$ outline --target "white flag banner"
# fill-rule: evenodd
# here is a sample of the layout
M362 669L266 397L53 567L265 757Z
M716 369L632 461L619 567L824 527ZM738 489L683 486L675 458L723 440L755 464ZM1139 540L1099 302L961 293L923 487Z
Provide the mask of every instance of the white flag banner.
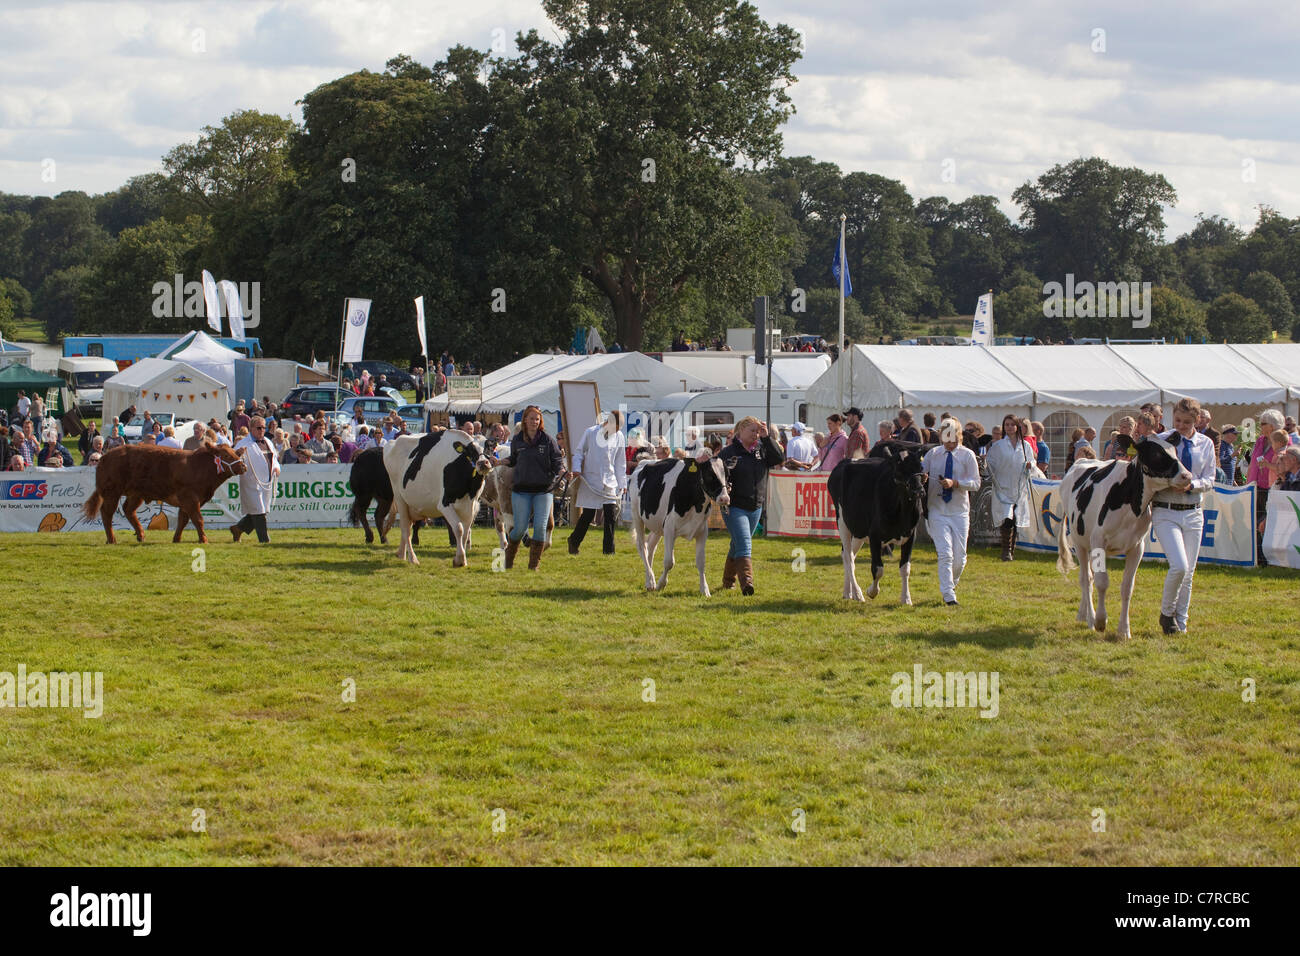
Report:
M208 325L220 336L221 330L221 321L220 300L216 281L209 271L203 270L201 276Z
M245 336L242 306L238 288L234 282L222 279L218 285L224 298L231 335L237 341L245 341Z
M992 293L988 293L979 297L974 315L972 332L971 336L973 345L992 345Z
M362 361L363 357L365 337L372 300L356 298L346 299L343 351L342 362Z
M417 315L417 333L420 343L422 355L428 356L425 319L424 310L424 298L422 295L414 299Z
M1284 491L1273 489L1269 494L1266 507L1266 522L1263 540L1263 551L1270 565L1300 569L1300 492Z

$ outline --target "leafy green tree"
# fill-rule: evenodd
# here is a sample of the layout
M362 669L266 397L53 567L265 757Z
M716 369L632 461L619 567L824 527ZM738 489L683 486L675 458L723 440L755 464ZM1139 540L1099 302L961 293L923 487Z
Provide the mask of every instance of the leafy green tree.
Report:
M0 288L0 337L11 340L16 337L16 327L14 323L15 313L14 305L3 288Z
M1259 343L1271 338L1271 326L1267 318L1254 301L1236 293L1226 293L1217 298L1210 304L1206 319L1208 333L1211 340L1238 343Z
M23 234L24 287L35 290L54 272L89 263L110 240L96 220L94 200L83 192L64 192L53 198L37 197L31 204L31 222Z
M1020 220L1026 228L1026 238L1034 252L1035 272L1060 282L1070 272L1080 281L1127 281L1151 279L1164 229L1163 207L1175 203L1177 193L1162 175L1148 173L1135 167L1120 168L1094 156L1055 166L1032 183L1024 184L1013 192L1013 199L1022 209Z
M97 220L110 236L117 237L123 230L144 225L163 216L169 188L168 178L159 172L132 177L122 188L95 198L97 202Z
M835 343L838 334L839 316L839 291L837 287L808 289L804 301L805 309L802 313L790 311L791 302L786 304L787 313L781 319L789 325L783 328L783 334L814 334L822 336L828 343ZM845 336L855 343L869 343L875 340L872 327L857 298L850 296L845 298Z
M1049 336L1063 341L1067 327L1063 321L1045 318L1043 308L1045 299L1041 283L1026 282L1000 293L995 293L993 305L994 330L996 335L1032 335L1042 337Z
M1292 301L1281 281L1271 272L1260 270L1247 276L1242 286L1242 293L1257 304L1269 320L1272 328L1279 331L1290 329L1295 319L1295 311Z
M699 288L710 302L744 302L755 288L769 288L779 280L772 267L782 248L768 223L746 205L744 189L729 170L736 161L771 162L780 154L780 127L792 110L786 88L795 81L791 69L798 57L796 32L785 25L768 26L750 4L727 0L545 0L544 11L561 32L560 43L550 43L534 31L518 38L519 57L496 68L526 93L515 134L517 168L529 170L524 178L542 177L556 198L548 231L574 270L610 301L620 343L635 349L688 286Z
M0 277L20 279L26 275L25 266L24 236L31 223L31 217L25 208L18 208L16 204L10 211L0 210ZM10 197L0 194L0 200L7 199L16 200L22 197Z
M49 342L57 342L65 332L78 328L81 315L80 303L83 287L92 279L93 273L90 265L80 264L51 272L42 282L33 298L33 315L43 324Z
M176 313L169 292L164 307L155 308L161 293L155 291L155 284L162 282L171 288L176 274L186 276L188 280L197 279L201 268L196 261L197 254L210 237L211 227L207 219L193 214L180 224L160 219L122 231L115 244L95 261L91 277L82 288L78 311L79 325L74 327L86 331L94 329L128 332L163 331L182 333L197 326L196 318Z
M1150 327L1140 334L1156 338L1162 337L1169 341L1175 341L1197 343L1205 341L1208 334L1204 310L1199 304L1166 286L1156 286L1151 291ZM1139 334L1130 330L1116 337L1133 337Z
M22 284L14 277L0 279L0 293L6 296L12 304L15 318L23 318L32 315L32 296Z

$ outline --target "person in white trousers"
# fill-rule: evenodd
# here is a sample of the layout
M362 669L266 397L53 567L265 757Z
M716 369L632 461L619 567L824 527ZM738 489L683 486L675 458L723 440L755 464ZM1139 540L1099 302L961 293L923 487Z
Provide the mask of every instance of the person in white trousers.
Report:
M1197 400L1185 398L1176 403L1173 414L1174 429L1160 434L1161 439L1168 441L1177 435L1176 455L1191 477L1190 482L1176 485L1156 493L1152 503L1152 527L1157 540L1167 558L1169 567L1164 584L1159 621L1164 634L1186 633L1193 577L1199 554L1204 523L1201 501L1203 494L1213 488L1216 462L1213 441L1195 428L1201 410Z
M977 459L973 452L961 444L962 430L960 423L953 419L945 419L938 430L943 444L928 451L922 461L923 473L927 476L928 510L927 528L936 548L939 583L944 603L949 606L957 606L956 588L966 563L970 508L969 496L980 489L980 478Z

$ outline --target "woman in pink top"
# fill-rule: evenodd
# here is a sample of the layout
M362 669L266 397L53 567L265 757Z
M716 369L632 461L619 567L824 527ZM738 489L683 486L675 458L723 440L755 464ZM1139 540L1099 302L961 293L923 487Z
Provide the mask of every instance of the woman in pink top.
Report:
M844 456L847 446L847 437L840 427L844 419L839 413L834 413L827 418L828 431L825 442L821 449L813 466L813 471L830 472Z
M1247 482L1254 482L1260 490L1267 490L1272 484L1273 473L1269 466L1275 457L1270 440L1273 432L1283 427L1284 421L1281 411L1270 409L1261 413L1259 420L1259 437L1252 452L1247 477Z

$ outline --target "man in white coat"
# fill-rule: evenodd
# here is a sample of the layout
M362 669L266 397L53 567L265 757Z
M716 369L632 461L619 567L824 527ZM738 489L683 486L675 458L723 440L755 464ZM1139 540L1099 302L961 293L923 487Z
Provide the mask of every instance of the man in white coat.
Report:
M603 554L614 554L614 535L619 506L627 488L626 440L622 431L619 411L609 411L603 417L603 422L586 429L573 451L571 479L582 476L574 500L582 512L568 540L568 553L576 555L598 508L603 512Z
M990 446L985 458L993 484L991 506L993 523L998 526L1001 534L1001 561L1013 561L1018 529L1030 527L1032 519L1031 511L1030 478L1037 458L1021 434L1020 421L1017 416L1008 413L1002 421L1002 437Z
M241 535L256 531L260 543L269 542L266 516L274 499L276 480L281 468L273 445L267 437L265 420L259 415L251 420L248 434L235 446L236 450L245 449L244 457L248 467L239 477L242 519L230 528L234 541L239 542Z
M927 477L928 509L927 528L936 548L939 582L944 603L949 606L957 606L956 588L966 563L966 547L969 528L970 494L979 490L981 480L977 460L973 452L961 444L962 430L960 423L953 419L944 419L938 431L943 444L928 451L922 461L922 470Z

